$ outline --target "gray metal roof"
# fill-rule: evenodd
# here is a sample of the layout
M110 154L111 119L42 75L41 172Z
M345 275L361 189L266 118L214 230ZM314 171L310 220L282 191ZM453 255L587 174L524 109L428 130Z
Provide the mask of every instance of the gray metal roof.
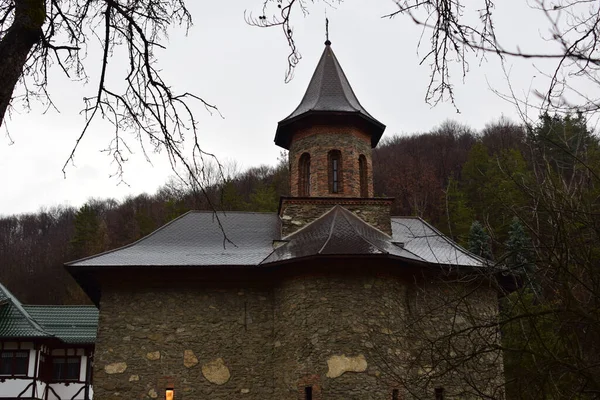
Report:
M318 113L340 113L358 116L368 122L372 127L372 147L376 146L386 126L371 116L359 102L331 47L327 42L324 50L303 98L298 107L287 117L279 122L275 139L277 145L288 148L290 139L289 125L307 115Z
M208 211L191 211L165 225L149 235L130 245L121 248L67 264L74 267L85 266L206 266L229 265L234 266L257 265L273 250L272 241L280 236L280 223L277 213L223 212L216 213Z
M39 338L52 337L52 334L45 330L24 308L18 299L4 286L0 283L0 338L12 338L16 337Z
M281 239L280 219L276 213L227 212L218 214L223 229L221 229L213 212L193 211L187 213L140 240L128 246L67 264L71 267L151 266L256 266L308 255L341 254L345 255L386 254L430 263L466 266L485 266L483 260L467 252L421 219L408 217L392 217L392 238L369 225L341 206L335 206L326 214L284 239L287 243L274 250L273 242ZM224 231L231 243L224 241ZM395 241L403 245L394 245Z
M428 263L479 267L487 265L485 260L468 252L419 217L391 217L393 240L404 243L404 248Z
M23 305L24 309L48 332L49 332L66 343L88 344L95 343L98 324L98 309L94 306L90 306L80 305L76 306L38 305Z
M262 264L282 261L305 257L323 255L348 255L352 256L375 255L391 255L419 261L421 259L393 243L393 238L368 224L351 212L339 205L335 205L331 210L298 231L284 238L285 243L276 249Z

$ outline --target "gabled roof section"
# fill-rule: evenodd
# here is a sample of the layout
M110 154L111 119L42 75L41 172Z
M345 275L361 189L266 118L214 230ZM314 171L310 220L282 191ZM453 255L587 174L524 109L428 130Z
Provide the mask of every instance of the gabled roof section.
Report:
M69 268L86 267L168 266L238 266L251 265L255 266L271 252L273 239L280 237L280 222L277 213L229 212L190 211L160 228L149 235L127 246L84 259L71 262L66 264Z
M95 306L83 306L29 305L23 305L24 309L47 331L66 343L73 344L93 344L96 339L99 311Z
M417 217L392 217L391 222L394 241L403 243L405 249L429 263L436 264L473 267L485 267L489 265L488 261L473 254L464 249L422 219Z
M331 210L298 231L282 239L286 243L274 250L261 264L266 264L313 256L335 255L354 256L377 255L388 255L400 257L415 261L423 261L418 257L406 251L402 247L395 244L390 236L370 225L342 206L336 205Z
M288 149L291 136L290 125L304 117L316 114L343 114L354 115L366 121L370 127L372 138L372 147L376 146L386 126L371 116L359 102L331 47L330 42L326 42L326 46L317 66L303 98L298 107L287 117L279 122L275 139L275 144Z
M0 284L0 338L41 338L52 337L53 335L44 329L24 308L20 302L7 288Z

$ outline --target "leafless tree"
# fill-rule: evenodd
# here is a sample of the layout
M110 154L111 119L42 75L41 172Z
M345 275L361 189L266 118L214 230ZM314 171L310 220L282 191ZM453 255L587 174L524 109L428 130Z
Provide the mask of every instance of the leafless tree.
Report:
M95 93L85 98L82 111L86 121L63 168L63 173L74 159L77 148L86 135L92 123L100 118L109 121L114 126L114 135L106 150L116 164L116 177L122 178L123 166L136 142L146 158L148 142L154 151L165 151L172 165L179 164L183 166L186 175L201 177L205 158L215 159L212 155L203 151L198 140L198 124L194 113L198 106L212 112L218 113L216 107L195 94L187 92L176 93L164 79L156 64L156 51L164 48L167 31L174 26L190 27L192 20L184 0L145 0L139 1L101 0L0 0L0 125L6 124L11 108L21 104L28 108L33 98L44 100L49 107L53 107L52 97L48 90L51 68L60 68L68 78L95 83ZM113 53L126 54L126 71L122 76L125 84L114 76L120 60ZM102 51L100 60L91 60L86 51L99 46ZM183 154L184 141L192 152L191 157Z
M455 63L460 66L460 80L468 73L470 65L495 57L503 64L508 58L543 59L553 62L554 67L548 71L538 71L548 78L548 88L534 92L542 100L533 109L551 112L572 112L576 110L596 115L600 108L600 97L596 94L598 90L587 92L580 87L600 87L600 3L593 0L533 0L527 3L542 16L538 21L545 21L547 25L539 28L541 39L558 44L555 52L541 52L522 50L518 43L511 42L497 34L496 26L506 21L498 21L494 12L497 0L480 0L473 2L461 0L391 0L391 11L382 18L407 18L422 28L422 34L416 45L424 52L420 64L429 65L431 72L425 100L433 105L448 100L458 108L455 102ZM261 27L281 27L290 49L286 79L291 77L300 57L294 38L293 19L308 12L313 2L305 0L264 0L261 15L249 15L248 22ZM511 93L501 95L521 108L529 99L518 97Z

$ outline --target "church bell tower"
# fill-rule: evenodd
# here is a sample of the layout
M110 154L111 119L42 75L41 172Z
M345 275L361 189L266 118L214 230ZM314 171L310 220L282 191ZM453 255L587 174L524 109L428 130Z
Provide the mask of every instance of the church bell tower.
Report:
M331 47L331 42L327 40L321 57L302 100L295 110L287 117L278 123L275 139L276 145L289 150L290 170L290 196L281 199L280 213L283 223L283 235L293 232L316 218L336 204L342 205L372 224L387 232L389 231L389 211L391 199L374 198L372 167L372 150L378 143L385 129L384 125L368 113L358 100ZM380 218L384 226L365 216L375 207L379 212L382 205L387 211L386 216Z

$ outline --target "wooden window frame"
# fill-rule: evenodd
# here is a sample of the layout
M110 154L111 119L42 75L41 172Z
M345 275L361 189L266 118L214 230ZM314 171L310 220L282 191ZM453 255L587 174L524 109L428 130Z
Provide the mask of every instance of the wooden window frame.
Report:
M361 154L358 159L359 163L359 174L360 192L360 196L364 198L369 197L368 174L368 165L367 160L365 155Z
M301 197L306 197L310 196L311 166L311 157L309 153L305 152L300 156L298 166L298 195Z
M332 194L336 194L343 193L343 161L342 154L340 150L335 149L328 152L328 165L329 187L329 192Z
M0 367L0 377L27 377L29 370L29 362L30 354L29 350L15 349L17 350L0 350L0 364L3 364L8 357L4 357L4 354L11 353L10 362L10 374L3 374ZM22 373L17 373L17 359L25 359L25 371ZM25 357L16 357L17 353L21 353L25 354Z
M49 362L50 360L50 382L81 382L80 378L81 374L82 357L77 355L68 355L62 356L51 356ZM76 377L70 377L67 373L68 369L66 366L69 364L68 359L78 359L77 365L78 365ZM64 360L63 364L65 366L62 370L65 376L55 376L55 365L58 365L54 361L58 359L59 360Z

